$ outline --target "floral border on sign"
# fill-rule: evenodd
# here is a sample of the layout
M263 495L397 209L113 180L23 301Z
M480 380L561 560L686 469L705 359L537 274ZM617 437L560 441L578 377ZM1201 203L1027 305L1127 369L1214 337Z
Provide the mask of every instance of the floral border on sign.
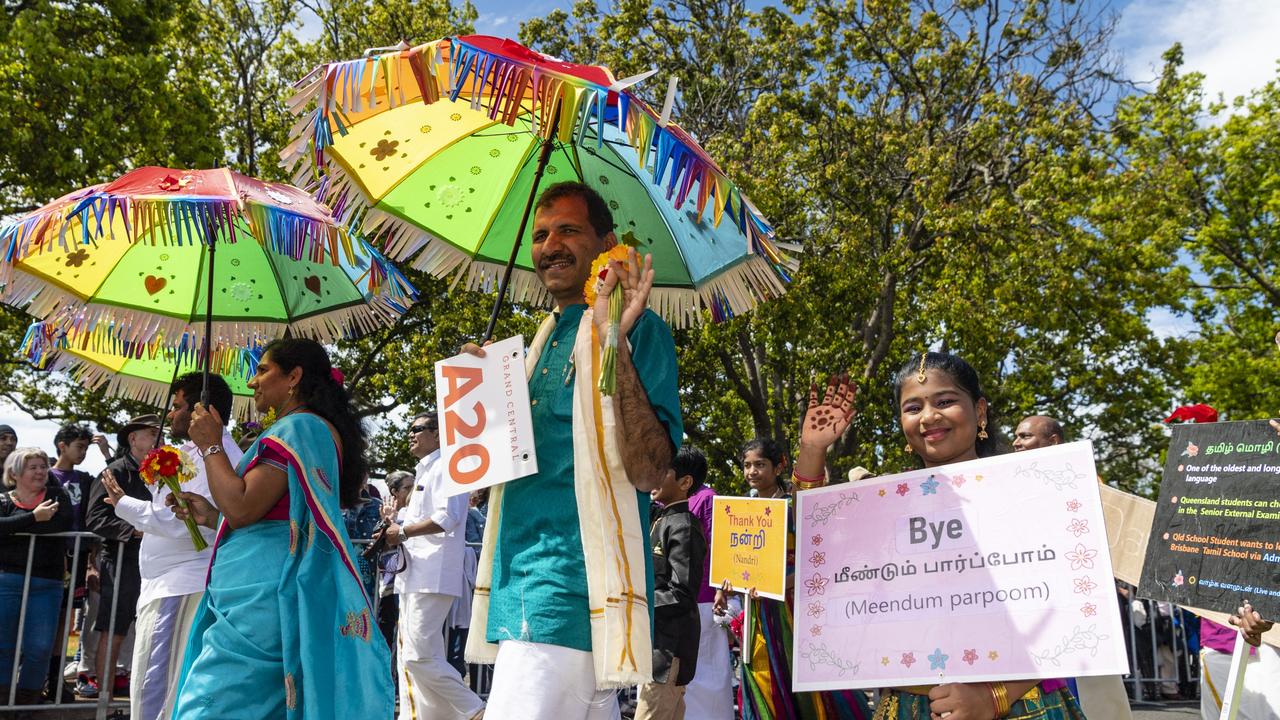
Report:
M1052 486L1059 491L1066 489L1077 489L1077 482L1085 478L1084 474L1078 472L1068 463L1061 469L1040 469L1038 462L1033 462L1028 466L1024 467L1020 465L1015 468L1014 479L1026 479L1037 480Z
M837 501L824 505L820 505L813 508L806 513L805 517L811 521L814 525L825 525L835 514L840 509L859 500L857 493L852 491L842 491Z
M816 671L819 665L827 665L835 668L842 677L847 673L857 675L860 669L860 663L850 661L828 649L826 643L818 645L806 640L800 652L800 656L808 660L810 665L810 669Z
M1041 651L1032 653L1032 659L1039 665L1048 662L1057 667L1061 667L1061 657L1081 651L1088 650L1090 657L1096 657L1101 643L1109 637L1099 634L1096 630L1096 625L1090 625L1084 629L1077 625L1071 634L1063 636L1063 640L1051 648Z

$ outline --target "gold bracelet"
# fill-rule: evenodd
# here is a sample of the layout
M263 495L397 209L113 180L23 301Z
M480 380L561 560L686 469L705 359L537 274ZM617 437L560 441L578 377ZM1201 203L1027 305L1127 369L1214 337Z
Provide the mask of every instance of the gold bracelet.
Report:
M792 476L795 482L796 486L802 490L813 489L825 485L826 481L825 477L821 478L809 478L798 474L793 471Z
M1009 713L1011 706L1006 685L1003 682L991 684L992 691L996 704L997 719L1005 716Z

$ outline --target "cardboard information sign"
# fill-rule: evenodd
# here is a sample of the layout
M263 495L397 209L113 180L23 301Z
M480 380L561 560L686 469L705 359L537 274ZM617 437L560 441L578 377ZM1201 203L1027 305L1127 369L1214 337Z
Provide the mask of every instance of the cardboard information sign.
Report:
M483 359L465 353L436 363L435 367L441 458L444 463L447 495L455 495L499 484L538 472L525 365L525 348L522 335L488 345Z
M1138 595L1181 605L1232 613L1246 598L1265 619L1280 617L1280 437L1267 421L1253 421L1176 425L1173 430Z
M798 493L794 615L794 686L797 691L866 688L958 682L1125 674L1128 669L1091 446L1081 442L905 473L850 485L844 484Z
M713 516L711 538L711 560L708 584L718 589L727 578L734 590L745 592L754 587L760 596L783 600L785 592L788 520L788 508L786 499L747 498L718 496L713 499Z

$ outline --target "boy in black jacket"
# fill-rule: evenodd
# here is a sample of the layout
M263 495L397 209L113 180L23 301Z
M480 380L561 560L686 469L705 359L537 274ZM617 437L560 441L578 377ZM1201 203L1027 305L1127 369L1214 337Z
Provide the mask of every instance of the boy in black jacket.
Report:
M655 504L652 512L651 541L653 548L655 593L653 659L654 681L641 687L635 720L681 720L684 716L684 688L694 677L699 646L700 626L697 601L698 591L703 581L702 572L706 541L699 519L688 510L688 494L702 486L707 470L706 458L695 447L685 446L677 454L661 485L651 494Z

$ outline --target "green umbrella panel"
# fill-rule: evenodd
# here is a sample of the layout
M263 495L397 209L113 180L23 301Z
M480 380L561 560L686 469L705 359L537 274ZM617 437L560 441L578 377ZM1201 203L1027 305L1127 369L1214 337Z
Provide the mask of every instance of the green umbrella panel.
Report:
M212 344L243 346L290 333L329 343L393 323L414 301L417 292L398 269L363 241L355 243L352 258L339 257L336 264L322 254L295 258L251 239L252 233L242 217L216 230L216 253L205 242L170 243L157 236L162 230L154 227L130 242L122 213L104 224L105 236L86 242L34 251L14 263L12 280L4 298L40 318L52 319L64 329L96 343L107 336L97 330L110 327L112 342L149 343L159 338L171 347L184 343L197 348L204 335L209 280L208 263L214 257ZM228 232L238 232L241 241L229 242Z

